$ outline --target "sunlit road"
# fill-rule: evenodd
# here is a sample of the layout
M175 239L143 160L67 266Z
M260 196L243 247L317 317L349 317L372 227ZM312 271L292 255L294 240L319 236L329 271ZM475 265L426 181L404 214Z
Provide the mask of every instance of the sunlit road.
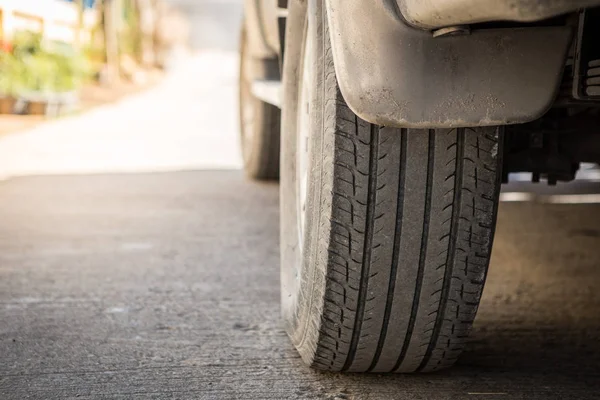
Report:
M190 63L163 88L105 109L55 123L51 127L0 140L0 169L9 179L0 182L0 400L41 399L373 399L596 399L600 394L600 204L547 204L531 202L502 203L493 259L484 296L468 349L454 370L423 376L321 374L305 368L284 333L279 317L278 184L248 182L240 171L235 110L235 54L239 2L187 0L188 12L198 20L225 21L226 30L215 23L212 32L223 32L222 42L214 43L199 33L193 37L202 57ZM182 89L192 66L202 69L180 109L173 98L159 94ZM126 110L124 128L108 120ZM584 185L587 194L600 193L599 182ZM213 65L221 65L221 81L208 74ZM219 82L226 92L211 102ZM60 162L69 155L69 145L80 155ZM166 116L179 118L170 129ZM139 120L146 132L136 129ZM219 117L211 124L210 113ZM522 185L508 191L523 191Z

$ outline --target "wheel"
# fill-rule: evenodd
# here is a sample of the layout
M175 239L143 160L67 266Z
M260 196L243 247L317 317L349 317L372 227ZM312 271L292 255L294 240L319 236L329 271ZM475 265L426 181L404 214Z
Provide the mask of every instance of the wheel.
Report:
M360 119L345 104L337 83L329 40L327 21L320 1L307 17L306 1L290 1L283 84L284 88L281 201L281 260L282 310L287 332L305 362L315 368L332 371L373 372L428 372L451 366L462 351L479 304L490 259L501 181L501 130L497 128L439 129L396 129L372 125Z
M250 178L265 180L279 178L280 143L280 133L281 111L275 106L264 102L253 95L251 90L252 82L256 80L279 79L279 63L277 59L267 60L252 58L248 48L249 44L244 23L241 36L239 97L242 152L245 172Z

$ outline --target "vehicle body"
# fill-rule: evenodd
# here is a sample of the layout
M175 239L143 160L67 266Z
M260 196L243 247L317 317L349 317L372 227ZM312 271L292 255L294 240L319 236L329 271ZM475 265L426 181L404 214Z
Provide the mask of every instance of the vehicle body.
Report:
M600 46L594 41L600 34L600 0L307 0L245 0L244 38L242 42L241 109L246 169L253 178L276 178L281 174L282 212L282 306L288 332L305 361L316 368L337 371L412 372L437 370L452 365L462 350L481 297L491 253L500 187L511 172L532 172L534 181L544 178L551 184L574 179L580 162L600 163Z

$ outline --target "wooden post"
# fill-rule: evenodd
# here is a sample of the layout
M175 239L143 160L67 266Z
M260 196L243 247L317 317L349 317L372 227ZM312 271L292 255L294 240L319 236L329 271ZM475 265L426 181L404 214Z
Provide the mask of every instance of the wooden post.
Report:
M153 2L150 0L136 0L135 2L139 18L138 24L140 45L140 59L142 66L149 69L155 65L154 44L155 20L156 16L154 11Z
M6 36L4 32L4 12L2 8L0 8L0 40L4 40L5 36Z
M118 82L120 78L120 68L118 36L118 21L119 13L117 0L103 0L103 22L105 41L105 45L107 68L107 77L108 84L113 84Z
M76 0L77 11L78 15L77 24L77 28L75 39L75 46L78 50L82 48L83 41L82 37L83 35L84 25L85 7L84 0Z

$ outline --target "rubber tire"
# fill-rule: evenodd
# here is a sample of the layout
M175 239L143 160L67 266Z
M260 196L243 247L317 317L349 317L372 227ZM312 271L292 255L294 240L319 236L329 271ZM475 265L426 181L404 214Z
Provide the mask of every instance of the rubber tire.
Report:
M259 180L274 180L279 179L281 110L277 107L260 100L251 94L251 85L253 80L265 80L272 79L276 80L280 78L279 63L278 59L253 59L249 54L247 35L245 24L243 24L240 45L239 103L241 141L244 170L248 177ZM244 123L244 108L245 102L249 102L253 110L253 123L251 128L252 132L247 132L247 128ZM252 140L246 140L247 134L251 135Z
M372 372L430 372L451 366L462 352L478 308L490 260L501 182L502 129L498 128L440 129L396 129L376 126L359 119L346 105L338 87L330 45L326 16L320 1L307 18L306 1L294 0L290 2L284 72L284 90L281 204L282 311L287 331L303 360L314 368L331 371ZM308 18L315 28L313 34L316 69L311 109L311 153L305 234L302 247L299 238L295 164L297 109L302 63L303 39Z

